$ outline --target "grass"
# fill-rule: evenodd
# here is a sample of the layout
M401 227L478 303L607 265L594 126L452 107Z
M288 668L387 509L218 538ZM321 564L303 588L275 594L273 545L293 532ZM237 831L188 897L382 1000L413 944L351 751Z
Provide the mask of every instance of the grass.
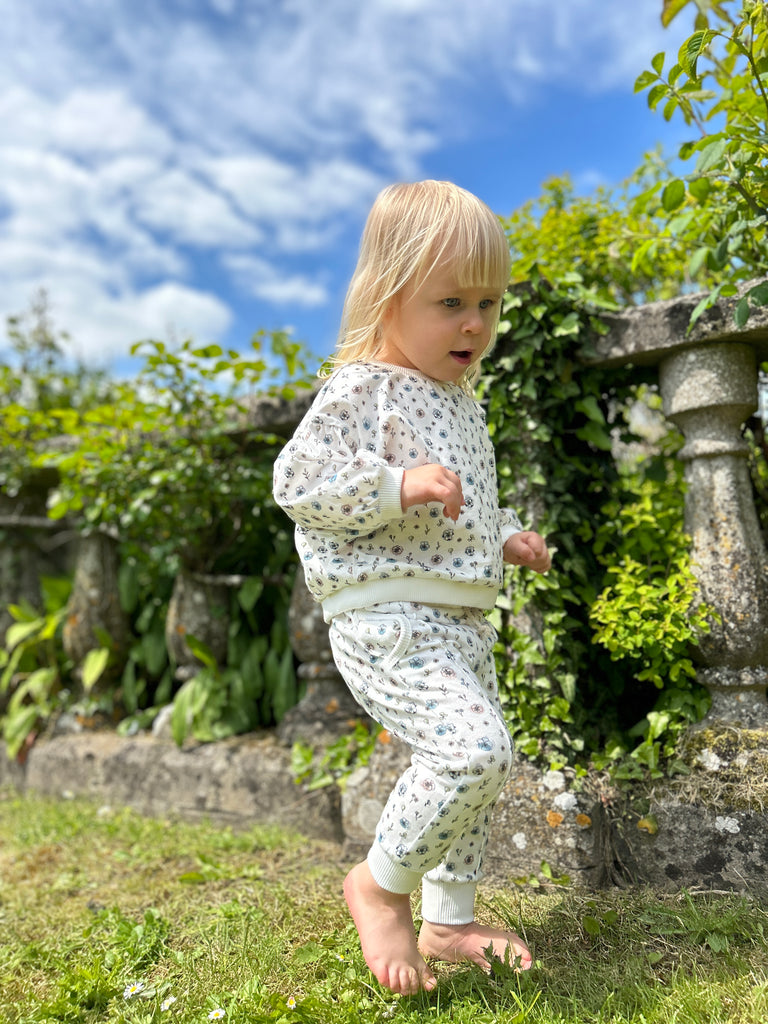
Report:
M768 908L755 898L719 893L656 894L646 890L593 894L569 888L486 890L481 913L525 933L535 955L535 968L520 976L499 964L492 977L474 966L439 967L440 986L432 993L397 1000L374 983L364 963L340 895L344 870L338 848L266 827L239 833L209 825L145 819L128 810L101 808L77 801L54 801L0 792L0 1021L4 1024L94 1024L104 1022L189 1024L222 1018L225 1024L431 1022L535 1024L764 1024L768 1019Z

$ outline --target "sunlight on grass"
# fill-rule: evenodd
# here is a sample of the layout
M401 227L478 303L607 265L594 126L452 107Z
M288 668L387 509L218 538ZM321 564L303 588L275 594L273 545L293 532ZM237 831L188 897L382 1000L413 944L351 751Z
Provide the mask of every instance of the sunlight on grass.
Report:
M535 966L522 976L498 963L490 976L475 966L438 966L439 984L434 993L399 999L378 987L367 970L341 897L344 869L338 847L265 827L238 833L208 825L145 819L130 811L0 793L0 1021L4 1024L160 1024L221 1020L229 1024L453 1021L461 1024L763 1024L768 1018L768 912L758 898L708 893L655 894L648 891L587 892L554 886L551 890L485 889L482 916L524 933L534 953Z

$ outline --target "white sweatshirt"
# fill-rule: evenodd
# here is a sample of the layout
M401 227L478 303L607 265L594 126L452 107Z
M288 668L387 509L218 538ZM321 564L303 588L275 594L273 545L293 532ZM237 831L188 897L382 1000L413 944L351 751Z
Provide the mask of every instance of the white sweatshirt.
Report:
M414 370L372 362L343 365L330 377L274 464L274 499L296 523L296 543L309 591L322 605L326 622L340 612L392 601L404 601L488 609L494 606L503 578L503 544L523 527L513 510L499 510L494 453L481 406L457 384L437 382ZM402 509L400 493L404 470L436 462L459 474L465 503L457 523L444 516L441 502Z

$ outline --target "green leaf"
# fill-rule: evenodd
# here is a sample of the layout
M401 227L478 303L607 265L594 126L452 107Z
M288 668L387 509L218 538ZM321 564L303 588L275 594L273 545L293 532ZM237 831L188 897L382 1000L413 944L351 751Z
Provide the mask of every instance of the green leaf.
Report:
M699 154L695 168L697 174L704 174L720 164L728 146L728 138L722 135L714 135L708 137L702 144L698 146Z
M678 62L686 73L692 78L697 78L697 62L699 58L706 50L715 35L711 29L696 32L685 41L680 48L678 56Z
M768 305L768 282L763 282L750 289L748 293L749 298L753 304L759 306Z
M663 109L663 117L665 121L670 121L679 105L679 100L676 96L672 96L665 105Z
M592 395L589 395L584 398L577 401L574 406L575 410L583 413L592 421L601 425L605 426L605 418L596 397Z
M695 251L689 262L689 273L691 277L695 279L703 267L711 253L711 249L706 246L702 246Z
M243 610L247 612L252 610L263 592L264 588L263 580L258 577L254 576L247 579L239 590L237 595L239 603Z
M690 0L664 0L661 17L662 25L666 28L677 15L687 4Z
M634 92L636 93L643 90L658 80L659 75L645 69L636 79L634 87Z
M210 669L216 669L217 663L215 658L209 646L191 634L186 634L185 639L186 644L197 660Z
M593 937L599 937L601 930L600 922L594 917L586 914L582 920L582 925L587 934Z
M41 627L43 620L39 619L32 622L23 622L15 623L9 627L6 633L6 645L9 650L12 650L19 644L36 633Z
M655 54L651 61L651 66L658 75L661 75L663 69L665 58L665 53L662 51Z
M86 655L82 664L82 684L86 694L90 691L102 675L108 664L110 652L108 647L103 647L89 651Z
M38 717L38 708L33 705L22 706L15 714L6 714L3 720L3 736L5 740L8 754L10 758L15 758L19 752L25 740L36 724Z
M576 435L579 438L586 441L601 450L610 451L612 447L612 441L610 436L605 429L595 422L589 422L584 427L577 430Z
M734 320L737 327L742 328L748 320L750 311L749 300L747 296L743 296L737 304L734 314Z
M666 212L672 212L684 202L686 191L685 183L679 179L675 179L665 186L662 195L662 203L663 207Z
M647 96L647 103L649 108L654 110L663 97L668 96L668 87L663 83L659 83L651 88Z
M122 610L130 614L137 608L139 597L139 586L138 571L135 562L123 562L120 567L118 575L118 591Z

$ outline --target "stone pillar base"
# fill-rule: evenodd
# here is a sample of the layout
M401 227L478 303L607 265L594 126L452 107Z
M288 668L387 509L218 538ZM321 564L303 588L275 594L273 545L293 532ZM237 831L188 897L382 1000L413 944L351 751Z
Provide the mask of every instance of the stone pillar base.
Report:
M711 667L697 671L697 680L709 690L712 698L712 705L701 726L705 728L720 723L747 729L768 729L768 701L765 696L768 683L768 668L762 667L733 668Z

